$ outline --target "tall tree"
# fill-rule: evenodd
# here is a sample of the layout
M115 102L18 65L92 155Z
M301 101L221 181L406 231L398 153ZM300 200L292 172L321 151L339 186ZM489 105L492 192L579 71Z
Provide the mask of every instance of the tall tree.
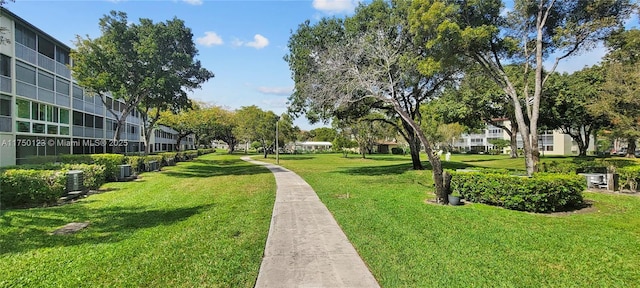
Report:
M146 123L151 120L157 121L160 110L169 109L177 110L187 105L186 91L197 88L213 76L211 72L201 67L201 63L193 59L197 54L190 29L184 26L183 20L175 19L166 22L154 23L148 19L141 19L139 24L128 22L126 13L111 11L110 15L106 15L98 21L102 35L96 39L77 37L75 50L71 53L75 63L72 67L73 75L80 85L99 97L116 120L114 140L119 140L121 130L128 116L133 109L139 109L145 118L145 140L148 144L149 131L153 128L153 123ZM115 100L121 100L125 103L121 109L114 109L110 102L111 98ZM154 108L158 108L151 118L146 114ZM114 152L119 152L118 147L114 147Z
M610 119L615 136L626 139L627 143L627 157L635 157L636 142L640 137L640 58L638 54L640 50L640 30L634 29L618 33L607 42L607 46L611 49L605 58L604 68L606 69L605 80L598 95L598 100L589 107L595 115L603 115Z
M608 125L608 121L604 115L595 115L588 110L588 105L597 100L599 92L604 80L603 70L599 65L569 74L558 74L554 75L550 78L548 87L545 91L545 96L541 104L542 110L541 124L551 129L559 129L565 134L569 135L576 143L578 147L580 156L586 156L591 140L596 138L597 131Z
M434 53L421 62L420 68L426 74L444 65L456 65L465 66L469 62L478 64L483 68L483 72L494 81L509 97L514 109L516 122L524 144L525 164L529 176L537 171L539 159L538 136L538 123L541 98L549 74L554 72L560 61L592 47L620 27L634 9L634 5L628 0L595 1L589 0L515 0L513 8L507 13L503 14L504 4L499 0L416 0L409 18L414 31L419 34L426 48L439 53ZM525 69L523 75L527 80L529 73L533 74L534 87L531 95L527 84L519 92L514 84L514 79L507 74L504 67L508 62L523 63ZM557 55L546 77L543 71L544 61L551 55Z
M276 127L278 120L278 116L271 111L265 111L254 105L242 107L236 111L238 119L242 119L238 124L235 130L236 134L248 143L255 141L259 142L264 154L264 158L267 158L267 155L270 148L275 146L275 137Z
M291 54L286 57L293 72L295 88L291 103L295 106L308 107L307 112L312 111L314 117L323 116L335 116L335 111L349 111L344 107L361 107L360 111L368 107L391 112L403 123L397 126L404 130L403 135L411 145L412 159L415 168L422 168L419 159L420 144L424 146L432 166L438 203L446 203L446 193L442 181L442 169L439 158L433 156L431 144L421 131L419 123L422 119L419 108L421 104L437 96L442 86L455 72L446 65L434 70L428 75L422 75L417 68L418 61L430 53L420 42L414 42L415 37L409 30L408 16L411 1L387 1L377 0L367 4L361 4L356 10L355 15L344 20L325 20L312 27L306 22L292 36L289 43Z
M334 140L337 135L337 131L335 129L326 127L320 127L322 128L317 128L310 131L309 131L313 136L313 140L316 141L321 141L330 142Z
M365 116L371 112L382 113L386 116L380 120L396 126L399 132L410 145L413 169L423 169L420 159L421 142L417 132L407 120L397 114L396 108L404 110L414 123L422 120L419 108L421 104L435 96L444 82L452 75L453 71L435 73L429 77L420 74L416 67L416 61L426 53L420 43L416 43L408 28L407 17L411 1L386 1L376 0L366 5L361 4L354 15L345 19L323 19L313 26L308 21L300 25L289 41L290 54L285 57L289 64L295 84L295 90L290 99L290 110L297 114L305 113L310 120L332 119L334 117L341 119L352 119ZM319 73L319 56L326 54L330 47L344 45L366 32L371 34L380 33L379 37L396 46L398 57L396 65L389 67L389 71L395 79L393 88L400 105L396 107L381 99L373 97L354 97L348 101L341 102L337 104L327 101L321 102L313 100L309 95L320 89L317 77Z
M215 118L216 125L208 126L209 130L206 138L210 140L218 140L222 141L227 144L228 148L228 153L230 154L234 152L236 147L240 141L239 137L234 133L234 129L238 126L238 120L234 111L227 110L219 106L215 106L210 108Z

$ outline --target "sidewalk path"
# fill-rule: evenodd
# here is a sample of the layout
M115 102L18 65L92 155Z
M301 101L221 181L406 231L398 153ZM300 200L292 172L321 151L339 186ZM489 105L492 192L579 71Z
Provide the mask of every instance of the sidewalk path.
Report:
M315 192L303 179L293 172L280 166L253 160L243 156L242 160L255 164L265 166L274 173L277 186L276 198L263 259L256 284L256 288L275 287L379 287L379 285L328 210L320 200Z

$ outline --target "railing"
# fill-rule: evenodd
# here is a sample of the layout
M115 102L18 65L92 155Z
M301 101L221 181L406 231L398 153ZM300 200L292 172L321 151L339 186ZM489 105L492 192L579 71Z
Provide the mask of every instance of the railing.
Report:
M38 52L38 66L47 70L52 71L50 72L55 72L56 63L55 60L52 59L42 54L39 54Z
M72 135L76 137L84 137L84 127L82 126L73 125L72 131Z
M69 78L71 77L71 72L69 68L64 64L58 62L57 61L55 65L56 69L55 72L59 75Z
M16 57L20 59L24 60L32 64L37 65L37 52L34 50L23 45L19 43L16 43L15 48Z
M35 85L33 85L19 81L16 81L16 94L22 96L27 97L33 99L37 99L37 89Z
M11 84L11 80L13 80L9 77L3 76L0 76L0 91L10 93L12 92L11 88L12 88Z
M13 122L11 117L9 116L0 116L0 132L12 132L12 126Z
M54 92L46 89L40 88L38 88L38 100L53 104L55 104L55 101Z
M70 97L66 95L60 93L56 93L56 104L59 105L66 107L69 107L70 103Z

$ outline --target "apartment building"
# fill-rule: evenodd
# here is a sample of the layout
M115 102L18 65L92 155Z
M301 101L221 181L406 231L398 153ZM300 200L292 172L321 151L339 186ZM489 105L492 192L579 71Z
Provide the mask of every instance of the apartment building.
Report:
M501 128L492 125L488 125L477 133L464 133L461 137L454 140L453 147L463 151L487 152L495 148L491 143L491 139L499 139L510 140L509 135ZM541 131L538 136L538 143L541 155L577 155L579 151L577 145L569 135L564 134L558 130L550 130L548 131ZM523 148L522 137L518 134L517 138L518 144L518 148ZM502 124L510 128L512 123L508 120L502 120ZM595 150L592 138L588 152L592 152ZM501 153L509 153L511 148L507 147Z
M113 141L116 125L116 118L106 107L113 108L119 115L124 109L124 104L117 100L108 98L105 104L99 97L91 96L73 80L69 66L74 64L69 56L71 48L1 6L0 27L5 28L3 37L8 40L0 45L0 166L28 163L30 158L66 154L111 153L115 146L120 146L121 151L127 153L144 151L142 133L142 121L136 110L128 116L117 143ZM154 138L154 132L151 143L160 144L155 151L168 151L175 147L162 144L166 140ZM184 146L193 147L193 138Z

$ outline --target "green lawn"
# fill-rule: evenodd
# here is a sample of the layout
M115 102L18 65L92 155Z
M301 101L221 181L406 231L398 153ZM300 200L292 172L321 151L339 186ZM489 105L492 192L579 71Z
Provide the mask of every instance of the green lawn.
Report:
M239 157L208 154L190 162L183 162L174 167L165 167L161 173L144 173L140 181L123 183L109 183L103 186L108 192L90 196L76 203L56 207L0 211L0 287L253 287L259 269L270 222L275 193L275 183L272 174L267 169L242 162ZM68 222L90 222L89 227L76 234L58 236L49 234Z
M347 160L337 154L317 155L281 155L280 164L298 173L312 186L332 213L383 287L632 287L640 284L640 248L640 197L591 193L585 193L586 198L594 202L595 211L561 216L526 213L479 204L474 204L457 207L426 204L425 199L433 197L433 184L430 171L412 171L408 156L374 156L369 159L361 159L352 154ZM446 169L482 167L524 169L523 159L510 159L504 156L476 155L453 155L451 162L443 163Z

